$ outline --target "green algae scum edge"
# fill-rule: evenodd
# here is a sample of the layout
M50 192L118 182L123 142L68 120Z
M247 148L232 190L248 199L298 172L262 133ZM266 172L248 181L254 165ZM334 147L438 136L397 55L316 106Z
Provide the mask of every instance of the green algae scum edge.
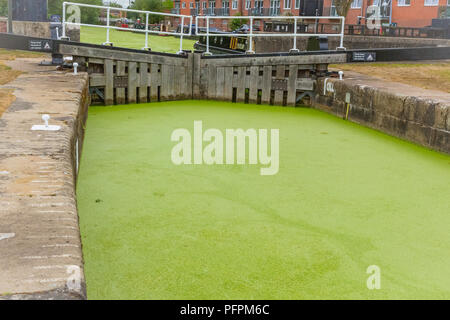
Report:
M450 157L312 109L266 106L207 101L182 101L134 105L90 108L77 191L88 298L93 299L363 299L450 298L450 259L449 206ZM279 173L271 176L260 176L258 165L176 165L171 162L171 133L178 128L192 128L194 120L202 120L204 128L269 128L278 128L280 133ZM369 290L367 268L374 265L380 268L381 288Z

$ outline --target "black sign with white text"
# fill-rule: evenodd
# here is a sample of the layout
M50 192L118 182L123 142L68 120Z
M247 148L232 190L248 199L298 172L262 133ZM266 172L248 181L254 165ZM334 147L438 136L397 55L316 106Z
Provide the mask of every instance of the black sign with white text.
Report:
M353 52L352 55L352 61L355 62L375 62L376 60L376 53L374 52Z

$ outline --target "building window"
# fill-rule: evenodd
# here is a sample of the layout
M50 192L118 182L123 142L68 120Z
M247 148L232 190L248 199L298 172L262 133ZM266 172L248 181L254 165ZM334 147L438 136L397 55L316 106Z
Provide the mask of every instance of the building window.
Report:
M352 5L351 3L351 8L361 8L362 4L362 0L353 0Z
M410 0L398 0L398 6L410 6Z
M439 2L439 0L424 0L424 5L427 6L438 6Z
M192 2L190 2L190 9L193 9L194 7L194 3Z
M202 8L205 9L207 8L207 2L205 1L203 2L202 3Z
M284 9L290 9L291 7L291 0L284 0Z
M300 0L295 0L295 9L299 9L300 7Z
M336 9L336 7L334 1L335 0L332 0L330 10L330 16L338 16Z
M246 9L250 9L251 7L251 0L246 0L246 4L245 7Z
M210 8L213 9L215 8L215 1L211 1L209 2L210 4Z
M237 9L238 3L238 1L237 0L233 0L232 3L232 9Z
M184 1L182 4L182 8L186 8L186 3Z

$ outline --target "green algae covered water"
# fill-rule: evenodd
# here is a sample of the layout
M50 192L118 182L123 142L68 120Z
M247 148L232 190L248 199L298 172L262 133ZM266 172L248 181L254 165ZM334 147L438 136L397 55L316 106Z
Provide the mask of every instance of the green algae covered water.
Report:
M77 191L85 265L88 299L363 299L450 298L450 157L417 146L312 109L236 104L207 101L184 101L151 104L90 108ZM171 133L177 128L193 128L194 120L203 120L203 128L217 128L223 131L228 128L278 128L280 137L279 173L261 177L258 165L174 165L171 160L171 150L176 143L171 141ZM368 266L379 267L380 289L368 290Z

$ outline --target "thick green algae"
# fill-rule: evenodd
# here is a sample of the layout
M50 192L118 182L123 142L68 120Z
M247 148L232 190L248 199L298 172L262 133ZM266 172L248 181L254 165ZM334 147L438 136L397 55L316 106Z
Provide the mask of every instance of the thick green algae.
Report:
M89 299L123 298L152 299L311 299L450 298L450 214L450 157L426 149L312 109L235 104L209 101L183 101L135 105L90 108L77 191L88 294ZM258 165L186 165L176 166L170 161L171 149L176 143L170 141L171 132L178 127L192 129L194 120L203 120L203 128L280 128L280 171L274 176L260 176ZM366 285L368 265L378 265L381 270L381 290L369 290Z

